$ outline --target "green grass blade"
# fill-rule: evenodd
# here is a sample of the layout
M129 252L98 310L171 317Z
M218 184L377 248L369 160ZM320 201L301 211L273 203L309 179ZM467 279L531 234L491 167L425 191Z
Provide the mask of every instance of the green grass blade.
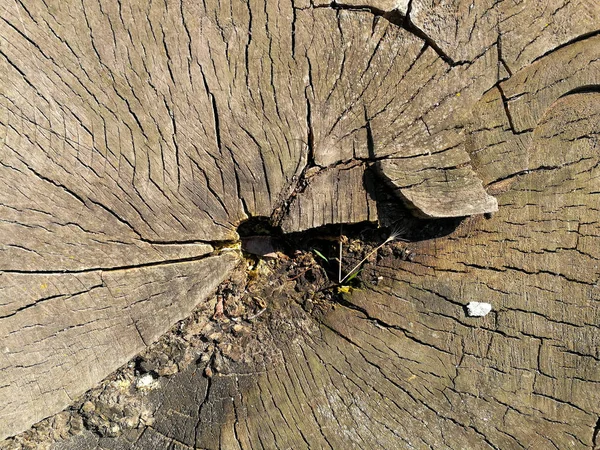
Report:
M323 255L322 253L315 249L312 249L315 254L327 262L329 262L328 258Z
M358 276L361 271L362 270L358 270L356 271L348 277L345 279L346 283L350 282L352 280Z

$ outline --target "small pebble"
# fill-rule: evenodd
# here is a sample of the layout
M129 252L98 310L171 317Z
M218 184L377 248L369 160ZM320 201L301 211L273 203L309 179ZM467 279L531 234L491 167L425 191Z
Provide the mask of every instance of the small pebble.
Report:
M215 332L211 334L207 337L211 340L218 342L222 339L223 336L222 333L219 332Z
M141 424L150 426L153 425L154 421L151 411L147 410L142 410L140 417L140 422Z
M96 408L94 404L90 401L86 401L82 406L82 411L85 413L89 413L87 414L94 412Z
M157 381L152 374L148 373L142 376L137 380L136 384L136 388L142 390L146 390L155 388L158 383L158 379Z
M467 315L471 317L482 317L487 315L492 309L492 305L488 303L480 302L470 302L467 306Z

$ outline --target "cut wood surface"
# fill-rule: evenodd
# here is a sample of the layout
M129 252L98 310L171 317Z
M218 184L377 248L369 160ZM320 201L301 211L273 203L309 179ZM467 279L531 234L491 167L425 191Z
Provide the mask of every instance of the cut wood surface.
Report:
M64 444L66 448L175 448L600 448L600 195L600 5L595 0L509 1L426 0L318 2L282 0L126 2L5 0L0 7L0 439L17 434L67 406L153 342L207 299L244 259L236 250L237 227L249 218L263 218L286 232L303 232L323 225L387 221L389 208L378 200L377 189L389 189L402 212L443 225L447 219L466 217L451 234L411 242L412 261L383 256L375 263L382 282L347 293L322 317L306 314L296 305L285 305L291 318L274 332L278 358L256 370L231 368L208 379L190 369L175 376L156 397L156 423L109 442L89 434ZM465 307L471 300L492 303L492 312L484 318L466 317Z

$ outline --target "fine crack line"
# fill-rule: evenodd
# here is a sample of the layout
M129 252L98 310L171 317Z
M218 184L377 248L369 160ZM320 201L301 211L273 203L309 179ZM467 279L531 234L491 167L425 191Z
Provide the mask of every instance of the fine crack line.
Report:
M159 266L180 264L185 263L198 261L209 258L219 256L222 254L221 250L215 250L217 251L202 255L183 258L154 261L137 264L108 267L98 267L81 269L61 270L24 270L12 269L0 270L0 273L29 274L36 275L75 274L97 272L110 272Z
M593 38L594 37L600 35L600 30L596 30L591 32L580 35L558 46L551 49L539 56L534 59L531 63L532 64L546 57L547 56L564 48L578 42Z
M367 5L347 5L342 3L338 3L334 0L328 5L318 6L314 6L313 9L326 8L330 8L336 10L342 10L362 12L369 12L377 17L381 17L387 20L391 23L409 32L426 42L438 55L442 60L452 67L471 64L473 61L463 60L455 61L439 47L435 40L428 35L411 21L410 14L412 7L412 1L409 3L406 15L405 17L397 8L390 11L385 11L376 7Z

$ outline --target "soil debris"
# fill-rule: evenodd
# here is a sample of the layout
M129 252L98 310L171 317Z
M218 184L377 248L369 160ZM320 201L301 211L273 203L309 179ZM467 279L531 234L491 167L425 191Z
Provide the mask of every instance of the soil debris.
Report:
M377 270L377 264L386 258L409 259L410 252L404 243L390 242L373 253L361 267L359 275L346 283L341 291L337 279L340 268L339 243L343 239L342 273L349 270L377 247L386 232L372 227L361 229L361 236L337 236L333 233L313 233L299 241L292 236L287 241L302 242L302 247L293 249L289 244L287 255L270 259L246 252L245 263L227 280L221 284L213 297L197 309L191 316L177 324L154 344L82 397L67 410L40 422L27 432L0 442L0 450L50 449L52 443L80 433L86 428L101 437L116 437L128 431L152 425L158 405L156 395L169 378L193 366L208 378L235 373L249 373L266 369L283 361L277 342L294 339L301 333L317 333L319 319L335 305L342 293L366 283L378 284L383 278ZM279 248L285 248L285 239L278 239ZM318 257L314 251L322 254L325 258Z

